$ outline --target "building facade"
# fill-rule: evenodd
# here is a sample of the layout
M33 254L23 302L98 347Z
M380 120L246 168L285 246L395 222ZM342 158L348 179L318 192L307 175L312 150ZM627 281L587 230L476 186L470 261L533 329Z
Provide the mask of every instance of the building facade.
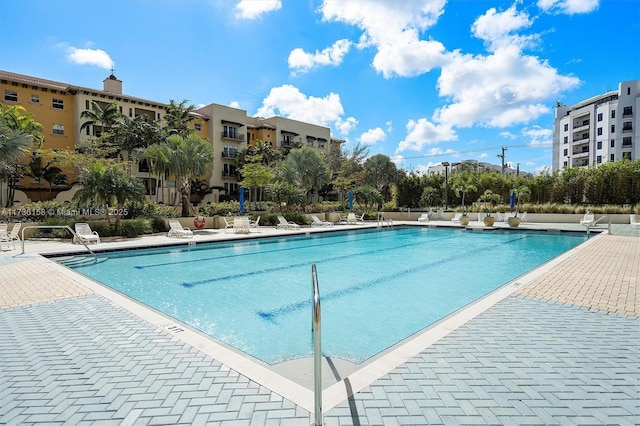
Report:
M569 167L588 167L623 159L635 160L640 158L640 135L638 131L640 124L639 112L640 104L640 81L632 80L619 83L618 90L599 95L572 106L559 105L556 110L556 114L553 132L553 153L552 170L558 170Z
M62 83L0 70L0 91L2 102L6 106L20 105L33 115L34 119L43 125L44 149L57 150L74 150L89 138L98 137L103 129L97 124L82 126L87 120L80 116L85 111L91 110L94 102L103 109L110 104L116 104L119 112L131 119L143 115L149 123L162 120L166 115L168 104L123 94L122 81L111 75L105 79L101 90ZM251 144L261 140L275 148L290 148L309 146L327 154L345 141L331 138L329 128L276 116L268 118L249 117L245 110L213 103L193 111L197 119L189 124L197 135L207 139L213 145L214 159L210 167L209 175L202 177L212 191L204 200L214 202L238 197L239 181L235 160L239 152ZM175 186L173 182L154 175L145 162L141 160L131 167L130 173L141 178L147 187L147 195L152 199L168 203L175 196ZM18 188L27 194L28 202L38 183L29 178L23 178ZM65 170L71 181L75 174L75 170ZM123 160L127 160L126 153L122 153Z

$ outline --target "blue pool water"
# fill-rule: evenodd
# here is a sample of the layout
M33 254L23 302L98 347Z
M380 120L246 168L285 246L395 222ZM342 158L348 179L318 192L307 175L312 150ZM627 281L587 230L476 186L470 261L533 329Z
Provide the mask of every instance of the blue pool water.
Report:
M322 311L322 342L324 355L359 363L365 360L541 264L583 242L586 235L516 231L473 232L457 229L407 227L383 230L342 231L285 238L274 238L237 242L202 244L195 247L152 249L100 254L100 263L72 267L78 271L270 364L312 355L311 332L311 264L317 265Z

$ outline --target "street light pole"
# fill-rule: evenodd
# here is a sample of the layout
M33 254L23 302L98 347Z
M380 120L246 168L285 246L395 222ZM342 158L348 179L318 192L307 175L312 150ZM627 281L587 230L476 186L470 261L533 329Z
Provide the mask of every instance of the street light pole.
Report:
M448 169L450 165L450 163L445 161L445 162L440 163L445 167L445 212L448 208Z

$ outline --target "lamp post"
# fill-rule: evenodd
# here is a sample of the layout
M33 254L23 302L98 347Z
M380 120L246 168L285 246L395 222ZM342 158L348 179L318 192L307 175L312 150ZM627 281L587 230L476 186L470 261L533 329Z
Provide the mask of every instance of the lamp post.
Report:
M448 208L448 169L450 165L450 163L445 161L441 163L445 168L445 210L449 209Z

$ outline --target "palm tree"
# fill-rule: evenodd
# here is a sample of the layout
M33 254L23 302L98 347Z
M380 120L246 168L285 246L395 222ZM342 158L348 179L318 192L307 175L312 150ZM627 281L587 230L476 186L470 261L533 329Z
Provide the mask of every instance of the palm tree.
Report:
M182 205L182 217L194 215L193 208L190 202L191 181L205 174L213 160L213 149L211 144L193 133L185 137L178 135L171 135L163 142L150 146L141 153L141 157L150 159L155 171L160 174L173 175L176 181L176 187L179 191Z
M199 118L193 114L195 107L193 104L187 106L188 100L183 100L179 103L173 100L170 100L165 118L167 129L169 134L178 134L184 138L195 131L187 125L191 122Z
M88 163L87 167L81 170L78 180L82 187L76 193L73 198L82 204L91 203L95 203L92 207L98 207L98 210L104 210L106 215L107 222L110 224L110 218L108 206L112 196L110 185L106 178L107 168L103 163L99 162Z
M464 171L455 175L456 180L454 182L452 186L456 194L456 196L461 197L461 202L463 211L463 215L466 215L465 206L464 202L466 194L472 191L476 191L478 189L474 183L474 179L472 174Z
M309 147L304 147L291 150L289 154L282 165L280 172L282 180L302 190L306 193L308 199L309 194L320 189L330 181L330 175L329 170L324 161L321 153L316 150Z
M85 110L79 115L83 119L87 119L87 121L83 122L80 128L81 131L87 127L94 126L94 132L93 136L97 136L96 131L102 132L111 130L112 127L119 121L122 116L116 103L107 104L106 106L102 107L98 102L92 101L91 104L91 110Z

